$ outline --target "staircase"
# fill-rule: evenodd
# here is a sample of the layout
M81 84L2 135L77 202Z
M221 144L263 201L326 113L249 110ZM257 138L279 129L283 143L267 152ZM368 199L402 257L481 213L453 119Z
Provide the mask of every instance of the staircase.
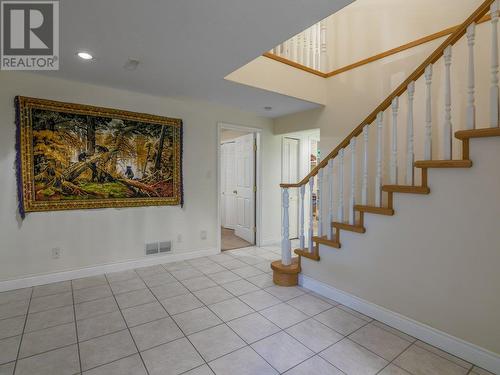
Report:
M402 83L300 182L293 184L281 184L283 213L282 226L281 260L272 263L275 284L285 286L297 285L303 257L313 261L320 261L320 245L341 251L349 251L342 248L341 235L344 230L362 235L365 231L365 214L391 216L395 214L393 202L395 193L427 195L431 193L428 183L428 169L473 168L473 162L469 156L469 146L471 138L500 137L499 118L499 77L498 36L499 0L486 0ZM489 127L480 128L476 127L476 77L478 70L475 57L476 25L482 18L489 15L491 33L489 50L491 55L489 67L479 67L490 71L489 93L483 93L489 100ZM467 42L467 73L464 78L467 82L467 104L464 110L465 129L453 132L452 117L452 89L454 82L451 74L454 46L462 42ZM299 189L300 202L299 235L299 248L294 250L296 257L292 257L291 244L289 237L289 189ZM434 107L437 101L432 90L436 67L441 69L444 78L442 108ZM398 139L400 108L406 111L406 124L405 155L398 152ZM416 94L415 84L421 78L425 79L423 94L424 108L415 108ZM317 184L318 227L317 232L313 232L312 191ZM453 136L461 142L461 159L453 160ZM414 114L417 110L423 111L425 119L423 128L415 127ZM433 126L433 112L438 109L444 120ZM384 158L383 138L389 139L389 158ZM370 147L370 130L376 127L375 147ZM416 149L423 149L423 160L415 161ZM434 141L437 125L441 134L438 148ZM374 178L370 178L370 162L375 158ZM437 148L442 156L441 160L433 160L433 152ZM305 220L307 214L309 226L306 237ZM405 107L399 105L403 97L407 100ZM306 191L309 210L305 213ZM390 126L385 126L386 115L390 120ZM414 135L421 133L425 136L420 139ZM405 176L399 173L404 165ZM350 158L350 166L345 162Z

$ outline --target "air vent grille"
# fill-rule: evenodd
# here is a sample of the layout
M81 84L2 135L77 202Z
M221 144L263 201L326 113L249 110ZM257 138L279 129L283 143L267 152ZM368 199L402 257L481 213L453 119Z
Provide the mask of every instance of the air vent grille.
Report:
M169 252L171 251L171 241L161 241L163 242L159 242L159 251L160 253Z
M154 242L156 243L147 243L145 246L145 251L146 255L150 255L157 254L159 253L159 249L158 242Z

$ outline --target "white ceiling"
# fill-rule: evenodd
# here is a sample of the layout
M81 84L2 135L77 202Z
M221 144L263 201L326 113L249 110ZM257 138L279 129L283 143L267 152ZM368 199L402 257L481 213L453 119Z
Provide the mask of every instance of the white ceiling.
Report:
M59 77L89 82L162 96L182 96L211 101L272 117L316 107L316 104L226 81L223 77L252 60L279 43L352 2L352 0L62 0L61 5L61 69L57 72L48 73ZM96 57L94 62L84 62L75 56L76 50L88 50ZM132 72L122 68L129 57L142 61L137 70ZM272 106L273 110L268 112L264 110L264 106Z

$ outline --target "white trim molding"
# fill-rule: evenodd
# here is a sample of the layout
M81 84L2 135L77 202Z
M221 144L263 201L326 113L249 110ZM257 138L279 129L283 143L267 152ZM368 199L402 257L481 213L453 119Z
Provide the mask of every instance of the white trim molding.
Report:
M299 285L323 296L334 300L344 305L414 337L441 349L480 367L497 374L500 374L500 355L458 338L402 315L343 291L307 276L299 274Z
M216 137L217 141L216 147L217 151L217 171L216 175L217 193L216 199L217 205L217 249L221 251L221 223L222 221L221 212L221 134L222 130L229 130L244 131L255 134L256 145L257 149L256 152L255 181L257 189L255 200L256 213L255 220L256 233L255 242L255 246L262 246L261 230L262 226L262 209L261 205L262 199L262 173L261 136L262 128L252 127L222 122L217 123L217 133Z
M78 269L64 271L53 273L29 276L24 278L0 281L0 292L46 284L92 276L101 275L106 273L115 272L161 264L174 262L201 257L219 254L219 250L215 248L211 248L193 251L173 253L166 255L154 255L136 259L87 267Z

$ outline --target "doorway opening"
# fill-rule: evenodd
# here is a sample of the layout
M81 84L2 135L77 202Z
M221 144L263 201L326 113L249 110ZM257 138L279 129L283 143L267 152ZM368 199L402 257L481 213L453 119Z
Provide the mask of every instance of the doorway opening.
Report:
M220 226L220 247L221 251L238 249L253 246L257 243L257 208L258 198L257 193L258 179L257 175L259 131L255 129L225 124L219 124L219 151L218 155L219 161L219 187L218 191Z

